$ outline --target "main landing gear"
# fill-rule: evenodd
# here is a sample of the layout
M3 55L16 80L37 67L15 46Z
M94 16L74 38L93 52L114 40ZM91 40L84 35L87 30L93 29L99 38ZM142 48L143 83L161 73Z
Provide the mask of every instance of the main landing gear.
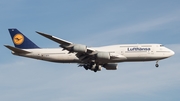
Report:
M101 71L102 67L102 66L93 62L91 62L91 63L79 65L79 67L83 66L87 71L88 69L94 71L94 72Z
M158 62L157 60L155 65L158 69L159 65Z

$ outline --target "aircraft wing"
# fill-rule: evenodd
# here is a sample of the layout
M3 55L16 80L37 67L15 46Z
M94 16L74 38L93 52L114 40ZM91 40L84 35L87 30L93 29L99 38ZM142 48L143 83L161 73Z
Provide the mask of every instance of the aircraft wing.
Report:
M60 44L60 48L61 47L69 51L70 52L85 53L89 53L87 54L91 55L96 53L95 50L92 49L87 47L87 46L79 44L75 44L71 42L64 40L54 36L40 32L37 31L35 32L47 38ZM78 51L78 49L77 49L77 51L75 48L80 48L82 50ZM84 48L84 52L82 51Z
M62 45L66 45L65 46L73 44L73 43L67 41L56 37L51 35L50 35L40 32L37 31L35 32L45 37L58 43Z
M75 44L71 42L58 38L54 36L39 32L36 32L39 34L47 38L60 44L60 48L61 47L64 49L69 51L69 53L74 52L76 52L76 56L82 61L85 62L90 62L94 60L95 60L96 57L103 58L114 59L112 60L126 59L126 57L122 55L120 55L113 53L106 52L100 51L95 50L87 47L87 46L79 44Z

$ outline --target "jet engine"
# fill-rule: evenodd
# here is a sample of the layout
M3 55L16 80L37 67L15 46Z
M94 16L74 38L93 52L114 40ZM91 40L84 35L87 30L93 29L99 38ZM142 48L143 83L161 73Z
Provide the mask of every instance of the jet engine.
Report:
M106 68L106 70L117 70L118 66L118 64L106 64L102 67Z
M86 53L87 51L87 46L79 44L77 44L73 46L72 49L73 52L77 52Z
M99 60L110 60L110 53L108 52L100 52L96 54L96 59Z

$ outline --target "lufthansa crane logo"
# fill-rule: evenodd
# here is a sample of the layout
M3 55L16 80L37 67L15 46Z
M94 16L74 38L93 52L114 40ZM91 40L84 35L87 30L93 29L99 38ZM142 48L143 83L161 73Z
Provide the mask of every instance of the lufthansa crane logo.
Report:
M24 41L24 36L21 34L16 34L13 39L13 42L17 45L21 45Z

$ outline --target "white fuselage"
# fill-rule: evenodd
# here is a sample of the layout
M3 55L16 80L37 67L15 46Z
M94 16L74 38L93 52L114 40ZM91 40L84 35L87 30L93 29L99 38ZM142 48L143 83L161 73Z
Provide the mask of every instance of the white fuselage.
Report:
M159 60L167 58L175 54L174 53L174 52L160 44L124 44L122 45L116 45L100 47L90 47L93 49L97 51L109 52L111 56L115 56L117 58L112 58L105 62L111 63L118 62L122 62L141 61L148 61ZM43 60L52 62L65 63L79 63L83 62L76 56L76 53L69 53L69 51L64 50L61 48L52 48L48 49L23 49L32 53L24 54L20 54L14 53L12 54L17 55L31 58Z

